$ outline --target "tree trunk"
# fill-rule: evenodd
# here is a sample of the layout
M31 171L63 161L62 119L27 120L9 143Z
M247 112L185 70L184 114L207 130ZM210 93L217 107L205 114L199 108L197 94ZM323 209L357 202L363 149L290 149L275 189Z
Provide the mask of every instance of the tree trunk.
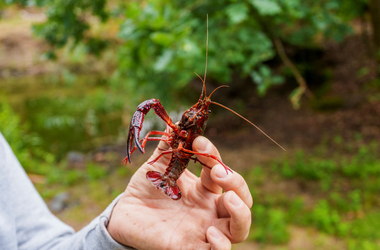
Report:
M370 8L371 18L373 33L373 39L376 50L376 58L379 63L380 61L380 0L370 0Z

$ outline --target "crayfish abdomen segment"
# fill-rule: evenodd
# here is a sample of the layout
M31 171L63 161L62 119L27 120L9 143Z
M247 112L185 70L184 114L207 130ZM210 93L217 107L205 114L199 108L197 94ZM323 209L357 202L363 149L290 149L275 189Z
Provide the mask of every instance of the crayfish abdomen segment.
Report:
M166 175L155 171L151 171L147 172L146 177L151 183L153 185L167 195L173 200L177 200L181 198L181 192L175 180L172 179Z

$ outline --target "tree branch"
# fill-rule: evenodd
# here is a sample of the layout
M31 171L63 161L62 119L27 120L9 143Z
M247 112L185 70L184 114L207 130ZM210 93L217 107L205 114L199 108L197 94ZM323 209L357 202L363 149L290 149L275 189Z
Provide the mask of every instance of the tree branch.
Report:
M307 84L305 80L297 68L291 60L290 60L285 51L283 45L281 41L278 37L274 37L274 44L279 55L281 59L285 65L287 67L291 70L300 88L296 95L292 98L293 106L295 106L295 103L298 103L301 97L304 93L310 100L314 97L313 93L308 89Z

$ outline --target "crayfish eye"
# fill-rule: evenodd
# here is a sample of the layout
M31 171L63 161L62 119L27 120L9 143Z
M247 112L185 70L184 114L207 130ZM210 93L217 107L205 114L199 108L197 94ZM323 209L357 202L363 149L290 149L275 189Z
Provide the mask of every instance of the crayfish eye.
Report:
M211 110L208 110L208 113L211 113Z

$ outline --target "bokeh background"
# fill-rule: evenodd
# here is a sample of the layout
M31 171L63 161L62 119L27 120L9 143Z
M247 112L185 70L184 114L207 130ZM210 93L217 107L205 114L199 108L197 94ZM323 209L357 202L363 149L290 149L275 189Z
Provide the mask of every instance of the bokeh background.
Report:
M193 72L204 76L208 14L208 55L207 92L225 83L231 87L218 90L212 99L232 108L252 121L288 150L283 151L245 121L218 106L213 106L205 134L219 148L224 162L246 178L254 198L252 227L247 241L238 245L233 249L380 249L380 159L379 155L380 121L380 2L376 0L313 0L173 1L157 0L135 1L103 0L2 0L0 6L0 130L8 141L27 173L50 208L60 219L79 230L104 210L111 200L124 190L132 174L148 157L155 146L155 142L148 143L146 154L134 153L131 165L122 165L126 150L125 143L131 116L140 102L149 98L159 98L174 120L178 120L179 115L198 100L203 85ZM149 113L142 133L154 129L164 129L164 122ZM189 169L199 175L201 167L190 163Z

